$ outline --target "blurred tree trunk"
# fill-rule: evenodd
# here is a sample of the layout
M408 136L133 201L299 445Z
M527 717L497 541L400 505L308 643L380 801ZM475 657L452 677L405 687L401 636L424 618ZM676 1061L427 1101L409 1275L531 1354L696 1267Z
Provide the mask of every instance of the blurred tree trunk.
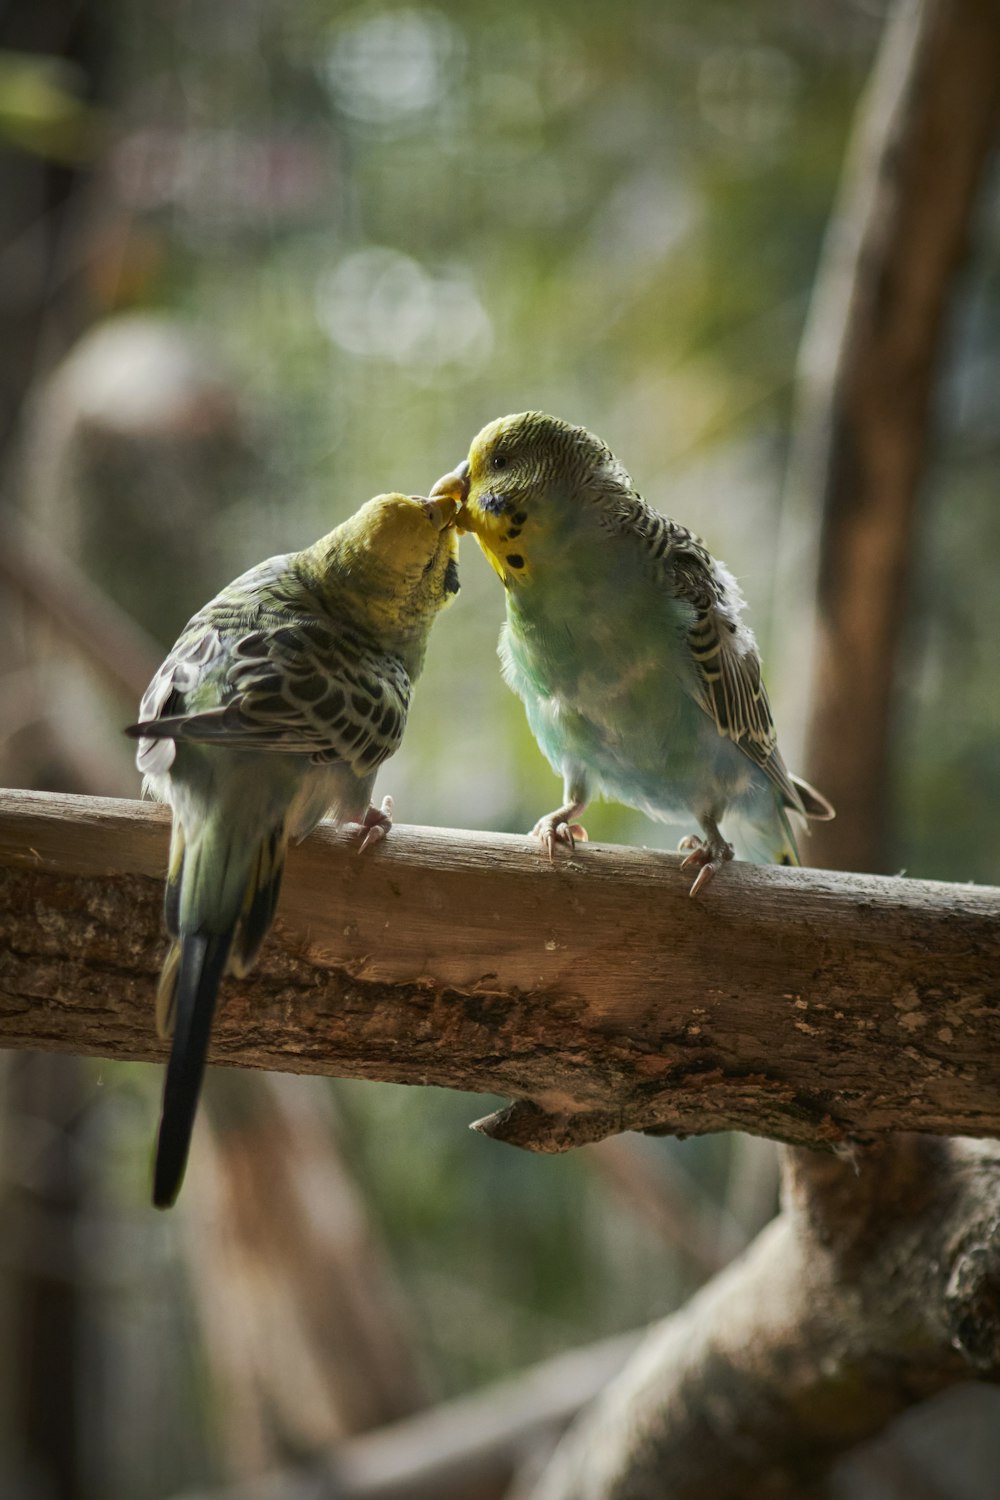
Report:
M8 1451L13 1467L6 1480L14 1493L63 1500L80 1500L87 1493L81 1471L78 1397L83 1327L82 1291L86 1272L78 1220L83 1201L78 1125L85 1105L84 1064L79 1058L25 1053L13 1055L4 1071L3 1157L0 1168L3 1202L6 1322L15 1387L7 1396Z
M84 1095L84 1063L78 1058L27 1054L10 1060L0 1133L5 1143L5 1169L0 1179L5 1243L11 1253L3 1291L17 1383L11 1407L13 1448L24 1470L25 1489L16 1491L55 1500L79 1500L87 1491L81 1465L79 1392L84 1268L77 1220L83 1204L77 1126ZM67 97L79 99L79 116L71 125L36 120L32 145L0 136L0 504L10 504L24 411L37 382L60 357L87 320L80 235L89 188L88 143L77 126L89 119L89 102L101 95L108 56L102 8L82 0L41 0L37 3L0 5L0 51L25 55L25 68L39 67ZM74 756L61 754L51 736L31 731L40 719L37 681L21 655L20 604L0 590L0 659L5 674L0 699L0 778L15 774L31 785L52 784L51 769L72 788L90 789Z
M88 318L81 286L78 230L88 177L67 140L39 134L36 151L0 140L0 320L0 488L5 488L11 449L22 409L32 386L61 356ZM30 5L11 3L0 6L0 50L61 61L65 68L65 79L54 71L53 80L85 101L101 93L107 53L103 8L83 0L38 0Z
M215 1379L217 1422L226 1471L232 1479L251 1479L290 1457L329 1449L345 1437L406 1417L427 1404L428 1394L417 1367L414 1336L402 1293L363 1199L340 1152L329 1086L315 1079L212 1071L205 1092L207 1122L201 1122L183 1204L188 1261L204 1336L205 1357Z
M562 1445L532 1494L534 1500L661 1500L773 1500L808 1494L837 1457L929 1393L974 1374L1000 1378L1000 1249L995 1230L1000 1184L1000 1156L994 1148L899 1135L842 1160L801 1149L785 1150L783 1212L746 1253L663 1326ZM980 178L995 133L1000 105L1000 4L995 0L902 0L890 21L854 133L803 351L803 389L792 481L822 497L813 695L806 761L808 773L838 807L838 819L816 831L808 854L813 863L865 870L885 861L892 692L909 572L913 521L942 338Z
M84 286L83 225L91 187L86 155L96 142L86 141L83 126L89 101L101 93L108 54L101 7L72 0L42 0L34 5L0 4L0 50L22 55L25 71L35 67L66 102L67 114L62 130L41 118L23 142L9 130L0 134L0 395L0 506L11 507L18 482L25 414L33 391L64 353L90 316ZM0 587L0 661L5 678L0 698L0 782L17 785L81 787L79 767L46 726L37 677L24 648L21 603ZM78 97L82 116L74 121L71 102Z
M919 497L941 351L983 168L994 143L1000 106L1000 5L997 0L902 0L890 24L852 141L819 272L800 359L799 411L790 464L789 503L814 511L817 499L822 508L817 575L812 701L805 751L807 774L838 809L835 821L813 826L806 858L819 867L861 871L885 870L889 856L889 771L896 677L909 588L914 518Z

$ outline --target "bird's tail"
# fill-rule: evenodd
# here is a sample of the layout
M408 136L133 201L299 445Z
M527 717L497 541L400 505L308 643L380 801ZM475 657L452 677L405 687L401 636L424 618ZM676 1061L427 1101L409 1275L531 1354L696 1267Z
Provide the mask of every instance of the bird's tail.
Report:
M802 778L792 774L790 778L798 795L802 811L807 819L817 821L830 821L836 816L834 808L823 795Z
M800 777L789 775L796 794L796 802L779 794L775 797L776 817L770 807L757 818L749 818L735 831L734 840L740 856L757 863L770 863L795 867L801 864L796 831L792 823L792 815L800 821L827 821L835 816L834 809L822 795Z
M173 1043L166 1076L154 1171L153 1203L163 1209L173 1205L182 1184L205 1063L207 1049L219 985L226 970L233 934L195 934L185 934L169 954L163 978L169 979L174 1026Z
M235 829L220 843L208 833L187 849L182 829L175 823L165 900L166 925L173 940L162 969L157 996L157 1024L161 1035L173 1037L165 1083L154 1170L153 1203L162 1209L172 1205L180 1191L189 1150L219 986L226 973L241 976L248 971L271 924L280 889L286 844L285 828L282 821L251 849L249 861L240 858Z
M776 818L773 810L757 819L744 819L739 821L733 829L732 838L738 857L761 865L767 863L798 867L800 861L797 841L787 810L779 802L776 809Z

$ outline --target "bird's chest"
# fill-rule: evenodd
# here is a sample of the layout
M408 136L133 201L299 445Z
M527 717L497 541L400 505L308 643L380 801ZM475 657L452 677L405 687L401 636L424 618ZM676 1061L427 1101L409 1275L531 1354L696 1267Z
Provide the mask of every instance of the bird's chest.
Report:
M588 765L610 788L625 765L633 770L648 761L662 769L665 750L695 733L690 679L690 662L684 646L685 620L671 602L634 587L597 598L576 598L570 607L545 598L513 601L500 649L507 681L524 700L533 731L552 764L571 758Z

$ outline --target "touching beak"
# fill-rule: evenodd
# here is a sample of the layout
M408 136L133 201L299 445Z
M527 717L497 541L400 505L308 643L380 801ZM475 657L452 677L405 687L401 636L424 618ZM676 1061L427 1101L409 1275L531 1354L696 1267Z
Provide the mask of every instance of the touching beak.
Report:
M463 460L455 469L438 479L428 494L430 499L451 498L459 505L464 504L468 498L470 485L468 460Z
M445 530L454 524L460 508L460 501L454 495L436 488L427 499L415 496L411 497L421 503L428 518L439 532Z

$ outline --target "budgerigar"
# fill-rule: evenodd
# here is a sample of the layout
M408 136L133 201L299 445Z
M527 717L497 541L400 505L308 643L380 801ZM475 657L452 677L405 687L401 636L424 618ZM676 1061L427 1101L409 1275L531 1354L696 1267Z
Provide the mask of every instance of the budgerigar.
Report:
M507 616L499 647L505 679L525 703L529 724L543 752L563 780L563 805L538 821L534 830L551 858L556 844L587 837L577 821L589 799L599 792L664 821L694 816L704 836L684 839L685 865L699 868L689 894L696 895L734 851L720 828L724 822L742 856L761 862L799 863L790 814L827 819L833 810L817 792L787 771L779 750L754 637L741 616L744 600L732 575L691 532L645 504L621 463L593 433L537 411L492 421L474 440L468 458L430 492L464 501L457 525L474 532L506 590Z
M171 805L174 818L164 917L172 941L159 982L156 1019L162 1036L173 1033L156 1154L153 1199L159 1208L173 1204L183 1179L218 988L224 974L244 975L252 964L274 916L288 839L301 839L325 816L359 826L362 849L379 839L391 824L391 798L378 810L369 803L378 768L400 745L414 682L420 673L433 620L458 589L455 501L389 494L372 499L347 521L304 551L270 558L236 579L192 618L146 691L137 724L126 731L140 740L136 759L148 792Z

